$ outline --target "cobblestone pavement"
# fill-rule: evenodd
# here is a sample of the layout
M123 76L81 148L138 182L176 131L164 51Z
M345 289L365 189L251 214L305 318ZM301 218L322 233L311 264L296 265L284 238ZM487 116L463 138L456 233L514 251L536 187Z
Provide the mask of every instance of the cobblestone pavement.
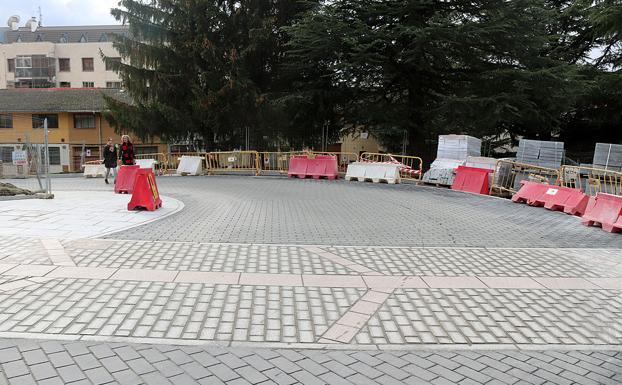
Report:
M108 383L131 384L296 384L555 384L620 384L622 380L622 352L610 351L515 351L511 350L491 351L484 350L454 351L330 351L282 349L255 349L189 346L154 345L90 342L85 343L7 339L0 342L1 383L25 385L34 383L43 384L101 384Z
M321 180L298 180L275 177L213 176L209 177L158 177L159 192L182 201L188 207L170 218L108 236L113 239L130 239L230 243L246 243L399 246L500 247L622 248L622 238L595 228L582 226L578 218L504 200L436 188L416 186L412 184L393 185ZM57 190L113 190L99 179L55 178L52 186Z
M0 236L0 383L21 384L35 383L210 384L323 384L622 384L622 236L581 226L577 218L497 199L409 185L395 186L274 178L232 177L158 178L160 191L183 202L185 208L170 217L95 239ZM83 192L112 189L97 180L61 178L53 180L55 188Z

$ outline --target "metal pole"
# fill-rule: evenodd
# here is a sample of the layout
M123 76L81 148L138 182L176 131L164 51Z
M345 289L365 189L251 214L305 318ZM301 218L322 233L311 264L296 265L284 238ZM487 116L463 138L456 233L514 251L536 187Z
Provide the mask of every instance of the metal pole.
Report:
M49 150L48 143L49 145L48 138L48 120L46 117L44 120L44 145L45 149L44 154L44 161L45 169L44 169L46 180L46 189L47 194L51 194L51 182L49 172Z

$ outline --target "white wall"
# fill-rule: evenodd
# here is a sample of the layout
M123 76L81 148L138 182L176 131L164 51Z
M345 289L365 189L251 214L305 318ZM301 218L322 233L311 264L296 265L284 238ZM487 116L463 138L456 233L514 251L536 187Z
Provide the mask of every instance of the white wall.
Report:
M105 88L107 82L120 82L118 75L112 71L106 71L104 63L100 55L100 48L106 56L119 57L111 42L69 43L32 42L30 43L22 43L0 44L0 89L6 89L9 82L14 80L14 73L8 73L7 60L20 55L46 55L55 58L56 72L56 86L59 87L61 82L70 82L72 88L81 88L84 82L94 82L94 87ZM94 72L82 72L82 58L94 58ZM58 58L70 58L70 72L59 72Z

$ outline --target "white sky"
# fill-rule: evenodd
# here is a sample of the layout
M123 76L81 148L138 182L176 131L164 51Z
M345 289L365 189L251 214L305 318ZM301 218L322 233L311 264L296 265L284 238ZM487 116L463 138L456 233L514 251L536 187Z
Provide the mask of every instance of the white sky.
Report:
M119 0L0 0L0 26L6 26L6 22L11 15L19 15L21 19L20 27L31 17L35 15L38 19L38 8L40 5L43 18L43 26L50 26L81 25L101 25L118 24L110 14L110 9L117 6Z

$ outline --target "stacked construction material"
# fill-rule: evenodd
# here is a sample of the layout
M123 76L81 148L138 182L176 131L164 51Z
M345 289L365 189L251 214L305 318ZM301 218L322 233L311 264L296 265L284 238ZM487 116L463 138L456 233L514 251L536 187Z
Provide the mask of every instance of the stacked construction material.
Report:
M519 147L516 158L517 158L517 162L548 168L557 169L561 166L564 154L564 142L543 141L524 139L519 140Z
M477 138L465 135L440 135L439 138L437 153L437 158L432 164L430 169L423 175L423 182L434 184L451 186L454 181L454 171L457 167L465 164L469 156L479 157L481 153L481 140Z
M468 156L466 162L466 166L494 170L496 166L498 159L494 158L487 157L473 156Z
M594 156L593 161L593 167L603 169L615 171L622 171L622 145L600 143L596 143Z
M465 135L440 135L439 137L437 153L437 158L446 159L466 160L468 156L481 156L481 140L477 138Z

